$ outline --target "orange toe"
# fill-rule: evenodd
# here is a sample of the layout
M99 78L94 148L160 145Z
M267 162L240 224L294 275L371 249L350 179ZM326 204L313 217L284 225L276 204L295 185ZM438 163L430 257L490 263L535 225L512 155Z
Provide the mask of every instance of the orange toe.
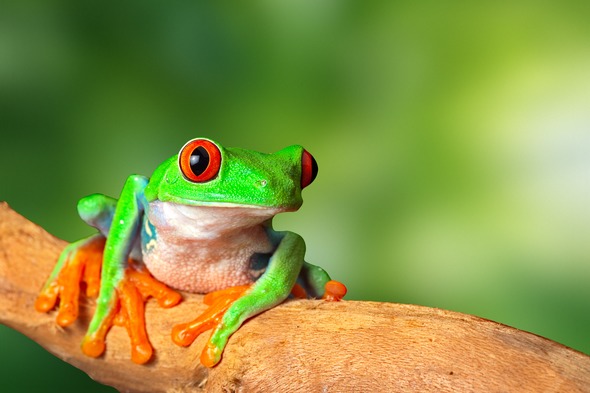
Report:
M346 295L347 289L345 285L335 280L331 280L326 283L325 288L325 292L322 299L329 301L338 301L342 299Z
M105 342L103 339L93 338L88 338L83 341L82 346L82 350L84 354L90 357L96 358L103 354L105 350Z
M300 299L306 299L307 297L307 293L303 287L300 284L296 283L293 287L291 291L291 293L295 298Z
M217 347L209 342L208 341L201 354L200 359L201 363L206 367L211 368L215 366L219 361L223 352Z
M153 349L150 343L146 342L147 343L142 343L132 346L132 353L131 357L133 362L137 364L144 364L151 359L153 353Z
M59 294L59 287L55 281L45 287L38 296L35 302L35 309L40 312L47 312L54 308Z

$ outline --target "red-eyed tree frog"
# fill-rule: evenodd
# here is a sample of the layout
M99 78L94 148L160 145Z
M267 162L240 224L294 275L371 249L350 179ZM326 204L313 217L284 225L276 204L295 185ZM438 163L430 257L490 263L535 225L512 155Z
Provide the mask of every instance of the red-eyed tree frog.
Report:
M83 353L96 358L104 352L106 335L113 324L125 326L130 336L132 361L141 364L149 361L153 352L146 330L144 316L145 298L154 297L162 307L173 307L183 298L176 290L207 294L203 300L210 307L193 321L176 325L172 331L172 340L178 345L189 346L201 332L212 329L212 334L201 356L201 363L210 368L219 362L229 337L248 319L283 302L291 293L297 297L322 297L328 300L339 300L346 294L346 286L331 279L323 269L304 261L305 243L299 235L286 231L274 231L271 220L278 213L297 210L302 204L301 190L314 181L318 170L315 159L301 146L293 145L271 155L238 148L227 148L209 139L199 138L188 141L177 154L160 165L150 179L137 175L129 176L118 200L101 194L93 194L78 201L78 213L84 221L99 230L97 234L72 243L65 248L36 301L36 310L46 313L54 308L59 297L58 325L66 326L77 320L80 282L86 282L86 296L97 296L96 309L82 344Z

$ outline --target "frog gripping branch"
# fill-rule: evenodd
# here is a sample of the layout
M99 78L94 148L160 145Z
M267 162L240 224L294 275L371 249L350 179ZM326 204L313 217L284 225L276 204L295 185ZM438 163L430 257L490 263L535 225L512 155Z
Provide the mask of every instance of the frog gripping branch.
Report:
M176 325L172 331L172 339L177 345L188 346L204 331L213 330L201 356L201 363L209 368L218 363L229 338L245 320L281 303L291 294L296 297L322 297L329 301L338 301L346 294L346 286L331 279L323 269L304 261L305 243L298 234L272 230L272 218L278 213L297 210L302 205L301 190L313 182L319 169L313 156L300 146L293 145L271 155L237 148L225 148L211 140L199 138L187 142L179 152L158 167L151 178L135 175L128 178L118 200L99 194L91 195L80 200L77 210L84 221L100 232L65 247L34 305L39 312L49 312L60 299L56 323L65 327L77 320L80 283L86 283L86 296L97 297L97 306L82 345L83 353L98 358L105 350L105 338L112 325L125 326L131 341L131 359L140 365L151 360L153 352L145 326L144 306L148 298L154 297L162 308L173 307L182 300L177 290L207 294L203 301L210 307L194 320Z

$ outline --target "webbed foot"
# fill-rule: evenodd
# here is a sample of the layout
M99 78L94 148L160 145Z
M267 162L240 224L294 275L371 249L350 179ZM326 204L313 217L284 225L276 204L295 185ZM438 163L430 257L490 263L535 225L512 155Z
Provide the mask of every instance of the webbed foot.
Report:
M151 275L143 266L133 260L129 260L129 265L125 271L125 275L116 288L116 294L111 301L111 307L106 307L107 311L101 315L98 309L82 344L82 349L85 354L92 357L98 357L104 352L106 335L113 325L125 327L130 338L131 344L131 360L138 364L143 364L150 360L153 350L148 338L145 326L145 303L149 297L154 297L162 308L171 308L180 302L182 298L180 294L155 279Z
M190 346L198 336L208 330L212 329L211 336L201 354L200 361L205 367L213 367L219 362L229 335L238 328L241 323L241 319L237 313L228 318L224 318L225 314L237 300L244 297L252 286L247 284L209 293L203 298L203 303L209 306L200 316L190 322L176 325L171 332L172 340L179 346ZM331 280L326 283L323 299L329 301L339 301L345 296L347 289L343 284L337 281ZM291 292L296 298L307 298L307 294L304 288L296 283Z
M70 325L77 319L79 311L80 283L86 283L86 296L96 297L100 290L106 293L98 298L95 314L82 344L82 349L85 354L92 357L98 357L104 352L106 334L113 325L122 326L126 328L131 341L132 360L137 363L145 363L151 358L153 351L146 332L144 311L145 303L149 297L154 297L161 307L168 308L178 304L181 299L181 295L153 278L143 265L130 260L122 278L114 289L101 289L101 278L102 262L105 239L102 235L95 235L68 245L61 254L57 264L36 300L35 307L39 312L47 312L53 309L59 298L59 308L55 322L62 327Z
M203 303L209 306L199 317L188 323L177 324L172 331L172 339L177 345L184 346L190 346L199 335L208 330L214 328L214 332L218 329L223 317L227 311L235 301L244 295L251 285L243 285L212 292L204 296ZM201 363L207 367L212 367L219 362L223 348L220 348L209 341L201 354Z

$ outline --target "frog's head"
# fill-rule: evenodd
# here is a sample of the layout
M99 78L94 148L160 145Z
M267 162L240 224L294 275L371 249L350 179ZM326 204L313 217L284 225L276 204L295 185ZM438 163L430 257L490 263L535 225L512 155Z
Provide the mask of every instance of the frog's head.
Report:
M273 154L268 154L237 148L226 148L209 139L198 138L189 141L181 149L179 153L160 165L154 173L145 191L148 201L158 200L187 205L211 205L215 206L226 205L269 207L285 210L297 210L302 204L301 190L313 182L317 174L318 168L315 160L304 148L298 145L289 146Z

